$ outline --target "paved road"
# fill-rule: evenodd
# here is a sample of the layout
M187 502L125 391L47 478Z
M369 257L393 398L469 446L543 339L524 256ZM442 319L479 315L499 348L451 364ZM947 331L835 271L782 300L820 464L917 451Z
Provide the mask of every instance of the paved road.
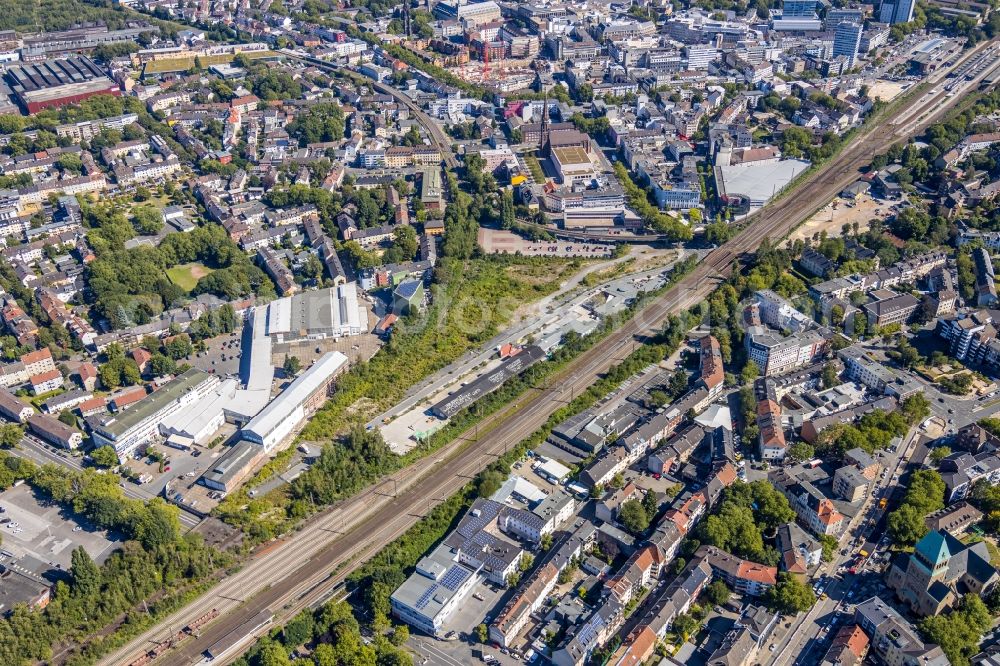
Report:
M658 332L669 315L693 307L706 297L744 254L755 250L765 238L779 239L850 184L874 154L907 137L889 121L860 133L852 143L793 192L751 217L752 223L726 244L712 251L685 279L647 305L630 320L571 364L546 388L534 389L505 411L485 419L478 429L482 435L477 443L471 430L438 452L393 475L375 487L310 519L299 531L250 562L193 603L164 620L99 663L104 664L127 664L166 636L168 627L179 627L216 607L221 618L162 659L161 663L184 664L200 661L202 652L265 608L276 612L280 623L324 596L351 571L404 532L432 508L459 489L498 456L542 426L550 415L568 402L570 395L578 395L650 335ZM919 117L931 112L914 130L924 126L961 96L947 99L942 95L904 102L896 112L897 116ZM230 663L235 657L215 660L215 664ZM249 645L254 637L249 636L240 645Z
M846 572L842 575L836 575L837 568L851 560L862 549L873 555L886 529L886 517L901 498L904 486L901 482L904 471L913 466L918 466L926 453L918 430L911 430L894 455L884 462L889 471L885 478L874 485L869 501L852 524L852 538L845 543L847 555L838 554L834 561L821 568L816 575L825 573L833 577L826 590L828 598L820 601L807 613L799 615L775 652L774 666L799 666L820 659L835 631L824 632L835 614L864 599L852 595L860 576ZM883 496L891 499L885 509L879 509L876 501Z

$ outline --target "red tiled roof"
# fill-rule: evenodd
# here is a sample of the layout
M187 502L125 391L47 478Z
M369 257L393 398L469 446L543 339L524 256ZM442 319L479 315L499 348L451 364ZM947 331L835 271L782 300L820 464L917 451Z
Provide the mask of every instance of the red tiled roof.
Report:
M50 350L46 347L39 350L25 354L20 360L26 365L27 365L47 359L51 359L52 357Z
M57 369L56 369L35 375L30 378L30 382L34 385L42 384L61 376L61 372Z
M770 585L776 585L777 571L776 567L771 567L746 560L742 560L738 566L737 574L740 578Z

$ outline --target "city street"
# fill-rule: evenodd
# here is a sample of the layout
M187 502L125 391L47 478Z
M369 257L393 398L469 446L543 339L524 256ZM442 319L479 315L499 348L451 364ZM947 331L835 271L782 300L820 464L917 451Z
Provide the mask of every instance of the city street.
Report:
M910 463L911 458L920 461L927 453L917 430L912 430L895 453L883 458L882 462L889 471L874 487L864 510L860 512L849 528L850 537L842 541L841 549L832 562L822 565L815 574L816 578L824 574L831 577L825 591L827 598L818 600L814 607L793 621L792 626L776 644L774 666L806 666L820 660L835 632L832 624L838 613L852 611L853 605L865 598L859 591L860 580L866 575L861 570L857 575L846 572L838 574L838 569L854 559L860 550L864 549L873 556L886 529L885 517L899 499L900 481L905 469L918 466L920 462ZM885 510L878 509L878 499L883 496L890 498ZM875 524L866 537L864 526L870 518Z

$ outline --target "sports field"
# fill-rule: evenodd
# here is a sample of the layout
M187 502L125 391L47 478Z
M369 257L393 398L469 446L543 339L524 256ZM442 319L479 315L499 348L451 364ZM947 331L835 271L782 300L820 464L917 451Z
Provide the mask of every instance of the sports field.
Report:
M214 271L199 262L193 262L191 263L183 264L167 269L166 273L171 282L188 292L192 291L196 287L199 280Z
M183 57L151 61L145 64L144 72L150 74L185 71L195 66L195 57ZM206 68L215 65L230 63L235 56L230 54L221 54L212 56L205 56L200 58L201 66ZM262 51L259 52L244 53L250 60L277 56L274 51Z

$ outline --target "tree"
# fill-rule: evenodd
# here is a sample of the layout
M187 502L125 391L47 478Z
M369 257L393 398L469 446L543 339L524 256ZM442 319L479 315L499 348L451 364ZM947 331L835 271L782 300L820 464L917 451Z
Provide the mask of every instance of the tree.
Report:
M301 369L301 363L297 356L287 356L284 361L283 366L283 370L287 376L294 376L298 374Z
M815 604L816 597L812 589L796 577L782 571L778 576L777 584L769 590L765 596L765 600L771 608L783 613L793 615L807 610Z
M193 351L193 347L190 338L187 334L182 333L171 337L164 345L164 350L169 357L176 360L189 356Z
M506 190L502 193L501 204L501 228L506 229L510 229L514 227L516 219L515 216L515 210L512 191Z
M506 476L498 470L494 469L486 469L479 475L477 489L479 497L488 498L497 492L503 484Z
M72 594L78 598L91 599L98 595L101 583L101 571L81 545L71 552L71 564L70 573Z
M822 550L821 558L823 562L829 562L833 560L839 542L836 538L830 535L823 534L818 537L821 544Z
M518 567L521 572L526 572L531 569L534 565L534 557L528 553L524 553L521 558Z
M616 490L624 487L625 483L625 479L623 474L620 472L614 475L608 484L609 487Z
M282 638L285 645L289 647L296 648L306 643L312 638L314 627L314 617L312 612L308 611L302 611L286 624L282 631Z
M928 529L925 523L925 515L912 505L904 503L889 515L887 524L888 532L894 543L903 546L913 545L927 533Z
M131 359L127 359L122 367L122 374L121 372L122 381L125 385L132 386L138 385L142 383L141 373L136 362Z
M59 415L58 418L59 421L67 425L72 427L76 427L77 423L77 419L75 415L69 410L62 410Z
M924 470L915 471L911 477L909 486L904 497L904 503L916 507L921 514L925 516L944 507L944 502L946 486L940 474L933 470Z
M675 618L672 624L672 631L680 637L685 642L699 627L700 623L689 614L685 613Z
M930 413L930 402L923 393L917 393L904 400L901 404L901 412L908 424L913 425L925 419Z
M752 360L748 360L741 372L741 378L744 385L750 385L760 374L760 370L757 364Z
M97 467L110 468L119 465L118 456L113 447L109 446L102 446L93 450L89 455Z
M160 353L154 353L150 359L150 367L154 376L162 376L175 374L177 370L177 363L172 359Z
M0 427L0 448L7 449L16 448L19 446L24 434L24 430L22 426L15 424L5 424Z
M264 646L260 651L258 655L258 663L262 666L291 666L290 658L287 651L281 644L272 642Z
M644 533L649 526L650 520L641 502L637 500L628 500L620 506L617 519L628 532L637 535Z
M793 461L802 462L813 459L815 455L815 451L813 447L807 443L803 442L796 442L788 448L787 454L791 459Z
M966 594L962 599L960 606L947 615L939 615L926 618L920 622L919 627L927 641L940 645L950 663L956 666L968 666L971 657L979 651L979 644L982 636L992 624L992 618L986 605L978 595Z
M938 446L931 450L930 455L930 459L935 465L939 465L943 459L952 454L952 450L947 446Z
M147 235L155 235L160 232L163 226L163 221L161 213L155 206L149 205L142 205L133 209L133 223L140 234Z
M839 305L834 305L831 309L831 322L833 326L838 327L843 323L844 319L844 308Z
M480 623L476 628L476 632L477 638L480 643L486 644L489 639L488 628L485 623Z
M405 625L395 625L390 636L390 640L392 644L398 647L403 647L409 639L409 628Z
M706 593L710 601L715 605L722 605L727 603L731 596L731 592L728 586L721 580L716 580L708 586Z
M830 362L825 364L822 371L822 381L824 388L830 388L838 384L838 374L836 366L834 363Z
M655 518L659 511L659 501L656 492L651 489L647 491L642 500L642 506L650 523Z
M861 311L855 311L853 317L854 333L854 337L859 337L865 334L867 330L867 324L868 324L866 316Z
M82 173L83 165L81 157L75 153L67 153L60 156L57 161L57 165L63 170L78 175Z

